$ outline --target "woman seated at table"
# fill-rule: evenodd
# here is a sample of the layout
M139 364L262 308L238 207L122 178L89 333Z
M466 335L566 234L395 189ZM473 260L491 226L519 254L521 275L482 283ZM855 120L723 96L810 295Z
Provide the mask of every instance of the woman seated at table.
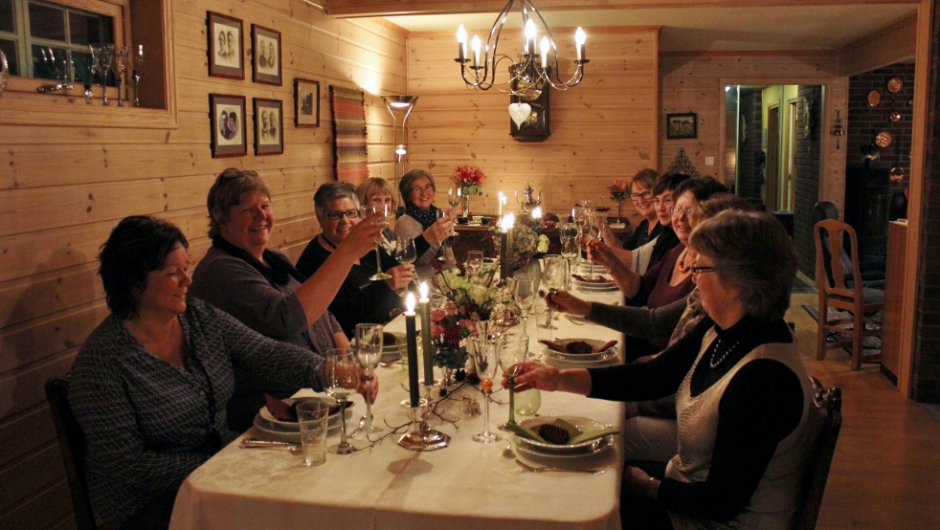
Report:
M167 528L178 488L188 475L239 434L227 427L225 410L235 386L234 367L292 387L321 389L315 375L322 359L306 349L259 335L226 313L198 300L186 299L191 281L188 272L187 240L176 226L144 215L122 219L100 251L100 272L111 314L90 335L76 356L71 375L69 401L86 439L86 477L96 512L115 529L142 530Z
M642 219L630 236L622 241L615 236L608 226L604 239L617 253L624 260L629 257L632 263L632 269L641 274L648 269L651 252L644 252L632 253L635 249L654 241L662 232L664 227L659 221L656 208L653 203L653 185L659 175L657 171L649 168L639 171L634 177L630 185L630 195L632 203ZM628 253L620 253L618 247L632 252Z
M273 232L275 221L270 192L263 180L253 171L227 169L217 177L209 192L207 202L210 220L209 235L213 243L194 271L190 296L202 299L227 312L249 327L266 336L307 348L321 355L331 348L348 348L348 341L340 326L327 309L357 259L374 248L383 225L368 222L354 228L328 259L326 265L309 278L297 271L285 255L267 247ZM262 391L282 399L291 395L299 388L273 385L238 371L235 395L228 407L229 426L240 432L251 426L255 414L263 405Z
M790 302L790 291L796 272L796 257L787 231L770 213L723 212L696 227L688 243L698 254L692 268L707 318L687 335L651 361L596 369L561 370L533 362L521 363L522 374L514 379L518 389L563 390L595 398L624 401L652 399L676 393L679 441L678 452L666 466L626 467L620 513L625 527L650 529L684 528L788 529L796 510L808 432L806 422L811 401L808 379L791 332L783 318Z
M662 260L642 275L633 272L611 252L610 247L602 244L592 244L591 256L599 263L608 268L617 284L633 306L655 308L661 307L686 298L694 286L691 277L690 265L696 256L686 246L692 227L689 217L699 203L715 193L725 192L726 188L711 176L685 180L674 189L675 205L670 208L672 215L670 224L679 241L678 245L668 252ZM667 345L668 335L660 335L649 340L643 339L626 340L624 345L628 361L661 351Z
M395 232L399 238L416 238L430 228L437 221L440 209L432 204L436 190L436 186L432 174L422 169L414 169L405 174L399 182L399 190L405 204L405 213L396 221ZM431 243L430 247L419 255L415 263L417 276L423 281L433 277L434 269L433 265L443 241L439 240ZM451 264L455 261L450 246L444 248L445 260Z
M357 186L355 190L359 202L362 207L366 207L372 205L388 205L389 210L393 215L396 211L397 205L392 187L385 178L371 177L366 179Z
M413 278L414 264L401 264L381 248L382 268L391 278L381 281L373 281L369 278L376 273L376 258L373 252L367 253L354 263L329 307L348 337L354 336L356 323L386 323L404 309L403 299L395 291L406 288ZM360 222L359 211L360 203L355 189L349 183L331 182L320 186L314 197L317 218L321 227L321 233L308 244L297 263L297 268L302 274L314 275L325 265L330 257ZM439 241L449 233L451 226L445 221L433 225L414 241L418 254L430 247L429 240Z

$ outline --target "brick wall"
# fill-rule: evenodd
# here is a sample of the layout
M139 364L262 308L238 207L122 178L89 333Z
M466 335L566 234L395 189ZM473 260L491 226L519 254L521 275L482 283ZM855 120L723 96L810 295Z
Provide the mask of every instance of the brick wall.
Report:
M916 317L913 358L912 397L918 402L940 403L940 254L937 250L940 246L940 53L940 0L934 0L934 20L932 25L928 111L928 135L925 156L924 191L920 241L917 258L920 264L917 281Z
M794 157L795 172L794 185L793 228L794 244L799 255L800 271L812 278L815 274L815 246L812 238L813 222L813 207L819 199L820 177L820 154L819 150L821 129L822 87L818 85L799 86L798 93L801 102L805 96L810 105L809 114L810 124L809 135L801 140L797 134L796 151ZM803 108L797 108L797 131L803 126Z
M758 158L761 152L761 132L763 128L761 111L762 93L759 89L742 88L740 92L740 114L745 117L747 129L746 140L739 146L737 162L738 174L736 194L758 205L763 204L762 190L763 180L763 173Z
M912 122L912 110L910 104L913 97L914 75L914 63L899 63L849 78L849 90L846 143L847 155L847 167L862 167L865 160L862 148L873 144L874 138L879 132L885 131L892 135L894 142L889 148L881 150L879 158L871 161L871 167L889 170L895 166L898 158L898 146L901 150L901 161L906 173L910 171L910 157ZM891 94L886 89L886 82L893 77L899 77L903 82L903 88L899 94ZM868 105L868 94L874 90L881 94L881 103L873 108ZM901 114L901 121L892 123L890 116L895 111Z

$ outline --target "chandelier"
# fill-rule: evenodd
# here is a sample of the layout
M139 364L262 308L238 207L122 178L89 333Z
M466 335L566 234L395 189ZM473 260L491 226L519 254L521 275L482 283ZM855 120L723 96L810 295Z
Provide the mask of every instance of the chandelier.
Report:
M511 56L498 53L498 45L502 29L516 0L509 0L498 16L491 29L485 47L479 37L474 35L471 41L469 53L467 46L467 33L462 24L457 33L459 57L454 60L461 64L461 76L468 87L487 91L495 86L501 91L506 91L525 100L535 100L548 87L559 90L566 90L578 85L582 81L584 65L590 61L585 56L585 32L578 26L575 36L577 58L573 61L577 67L571 78L564 82L559 76L557 48L548 25L530 0L519 0L524 27L525 43L524 48L515 61ZM495 82L497 67L503 60L508 61L509 80L499 83ZM540 23L544 33L537 50L536 41L538 32L536 20ZM498 85L504 85L509 89L503 89Z

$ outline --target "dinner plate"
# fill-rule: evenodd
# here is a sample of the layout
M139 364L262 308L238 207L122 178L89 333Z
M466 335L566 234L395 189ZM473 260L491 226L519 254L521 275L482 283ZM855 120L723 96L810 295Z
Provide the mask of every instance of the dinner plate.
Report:
M260 419L260 415L256 413L254 424L255 429L259 432L258 438L265 440L295 443L301 443L299 431L291 432L280 431L271 429L265 425L265 421ZM327 436L333 436L339 434L341 428L341 424L338 420L338 414L328 420L328 427ZM347 431L351 428L352 423L347 420Z
M599 291L604 291L615 290L618 288L616 283L607 275L599 275L599 277L611 281L606 281L602 283L598 282L588 282L572 278L572 283L578 288L582 290Z
M604 266L597 264L593 264L589 262L583 262L577 267L578 273L582 273L591 274L593 266L593 272L599 274L603 274L608 272Z
M299 434L299 424L296 422L286 422L276 419L266 407L262 407L256 415L254 424L261 429L267 431L276 433ZM325 397L309 396L311 397L293 398L282 400L289 405L297 401L321 401L331 406L335 404L334 400ZM332 428L339 425L340 421L338 413L333 413L328 420L328 427ZM352 414L351 410L355 405L355 401L350 401L351 404L346 407L346 418L350 418Z
M563 360L583 361L586 360L596 360L601 358L612 352L617 346L617 344L606 350L593 353L576 354L556 351L546 346L545 351ZM558 339L554 342L560 346L564 347L573 342L581 341L586 343L595 349L599 348L607 342L602 340L585 338L570 338L568 339Z
M608 448L613 440L613 435L609 434L602 437L575 444L560 445L545 443L513 435L517 448L542 456L557 456L578 457L595 454ZM530 418L520 422L521 426L533 430L537 429L540 425L553 422L559 418L569 423L582 432L601 430L608 426L596 421L583 417L571 416L542 416L534 418Z
M599 443L582 452L566 453L556 453L544 452L527 445L520 444L516 444L515 449L520 453L531 458L536 458L540 457L545 458L576 459L580 459L602 453L611 447L612 434L593 441L599 442Z
M593 365L606 363L617 358L617 355L615 351L609 350L597 358L589 359L578 358L577 356L564 358L557 354L560 352L556 352L546 347L543 351L543 355L550 361L554 361L564 363L569 363L565 366L569 366L575 364L583 366Z

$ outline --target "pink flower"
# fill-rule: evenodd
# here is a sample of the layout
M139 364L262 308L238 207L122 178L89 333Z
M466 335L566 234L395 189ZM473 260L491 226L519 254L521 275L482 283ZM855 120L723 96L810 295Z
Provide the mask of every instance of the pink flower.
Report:
M431 322L437 323L443 320L447 316L444 310L438 308L431 311L430 316Z
M432 324L431 329L431 335L434 340L440 337L445 334L445 329L443 326Z

